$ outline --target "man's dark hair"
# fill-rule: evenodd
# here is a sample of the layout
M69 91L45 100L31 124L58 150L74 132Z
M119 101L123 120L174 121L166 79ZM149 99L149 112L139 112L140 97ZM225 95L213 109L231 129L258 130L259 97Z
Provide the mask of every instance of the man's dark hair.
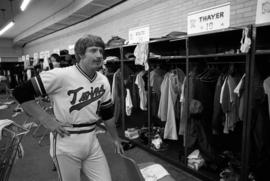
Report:
M104 50L105 48L105 44L101 38L101 37L93 35L87 34L89 35L86 35L81 38L75 43L75 48L74 46L76 60L79 62L80 60L80 56L84 55L87 48L90 47L94 46L103 48Z

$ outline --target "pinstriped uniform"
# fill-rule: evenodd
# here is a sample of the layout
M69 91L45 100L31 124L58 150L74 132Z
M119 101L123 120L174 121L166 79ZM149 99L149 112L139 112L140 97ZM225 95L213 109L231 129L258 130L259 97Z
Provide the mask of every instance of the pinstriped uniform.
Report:
M91 80L82 70L78 65L68 67L62 68L57 68L49 71L43 72L38 76L31 79L34 88L37 95L49 95L53 102L54 113L57 120L64 123L77 124L93 123L100 119L99 111L105 113L113 106L111 99L110 86L107 78L97 71L95 75ZM95 130L84 134L72 134L69 136L63 137L51 135L51 144L50 153L59 168L59 175L62 180L67 181L71 181L80 180L80 171L82 170L87 177L91 180L98 181L110 181L111 179L108 165L106 159L95 134ZM89 126L85 127L77 127L67 128L68 131L82 131L96 128L94 123Z

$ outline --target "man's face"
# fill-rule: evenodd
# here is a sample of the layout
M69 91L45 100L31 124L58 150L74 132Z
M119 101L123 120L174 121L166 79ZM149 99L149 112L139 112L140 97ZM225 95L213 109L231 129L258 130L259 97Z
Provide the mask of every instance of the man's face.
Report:
M102 65L103 61L103 48L94 46L92 46L87 48L84 55L82 57L81 55L80 65L86 68L88 69L86 70L96 70Z

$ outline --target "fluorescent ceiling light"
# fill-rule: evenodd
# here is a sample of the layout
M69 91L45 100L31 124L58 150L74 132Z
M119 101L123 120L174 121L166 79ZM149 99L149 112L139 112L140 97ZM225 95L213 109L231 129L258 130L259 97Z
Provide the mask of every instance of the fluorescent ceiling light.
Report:
M20 7L21 10L24 11L30 2L32 0L23 0L23 1Z
M7 24L4 28L0 30L0 36L9 29L15 24L14 21L11 21L11 22Z

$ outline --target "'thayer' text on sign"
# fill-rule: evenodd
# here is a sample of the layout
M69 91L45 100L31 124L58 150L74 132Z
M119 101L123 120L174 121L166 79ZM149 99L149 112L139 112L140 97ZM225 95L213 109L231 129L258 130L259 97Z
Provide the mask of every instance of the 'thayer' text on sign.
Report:
M226 4L221 5L194 12L188 14L188 34L192 34L199 33L216 30L221 29L228 28L230 24L230 3L226 3Z

